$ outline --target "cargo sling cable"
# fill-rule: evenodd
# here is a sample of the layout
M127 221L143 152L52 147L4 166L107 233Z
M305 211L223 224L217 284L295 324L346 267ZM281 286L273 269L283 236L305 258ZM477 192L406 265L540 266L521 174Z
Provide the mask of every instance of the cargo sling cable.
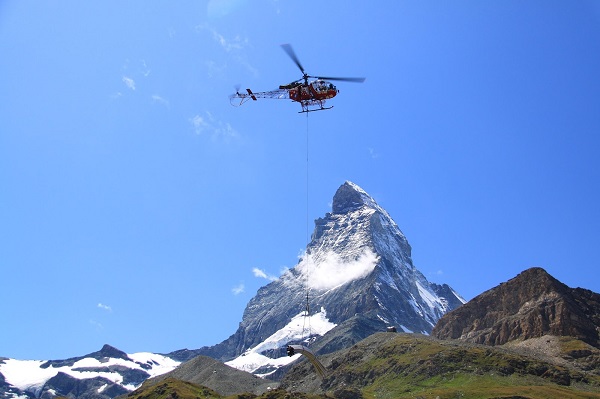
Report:
M306 113L306 191L306 199L305 203L306 209L305 221L306 225L306 240L307 244L305 258L306 265L305 274L305 291L306 296L305 311L305 315L303 323L302 340L303 342L307 321L308 323L308 332L307 339L310 339L311 335L310 314L309 291L309 270L310 264L308 258L308 245L310 244L309 208L309 122L308 113Z
M309 230L309 213L308 209L309 187L309 140L308 117L308 112L307 115L306 146L306 224L307 250L305 256L305 279L306 301L304 313L304 317L301 342L305 342L305 332L308 331L306 338L307 346L312 335L310 321L309 283L309 270L310 264L308 260L308 244L310 243ZM288 345L286 350L289 357L297 353L304 355L311 363L321 378L324 378L326 372L325 368L310 349L306 346L302 345ZM305 325L308 324L308 329Z

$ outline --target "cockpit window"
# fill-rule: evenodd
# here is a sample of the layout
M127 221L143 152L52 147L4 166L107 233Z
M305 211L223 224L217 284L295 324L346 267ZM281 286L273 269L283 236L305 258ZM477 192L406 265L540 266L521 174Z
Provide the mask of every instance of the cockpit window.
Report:
M317 89L315 90L322 91L335 90L336 88L332 83L322 80L319 80L315 81L313 86Z

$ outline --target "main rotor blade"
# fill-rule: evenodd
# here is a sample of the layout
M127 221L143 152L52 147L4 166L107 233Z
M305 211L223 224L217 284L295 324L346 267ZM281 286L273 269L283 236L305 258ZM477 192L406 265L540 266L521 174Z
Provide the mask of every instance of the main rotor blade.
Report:
M304 75L305 73L304 69L301 64L296 55L290 44L282 44L281 46L283 49L288 55L295 63Z
M325 80L340 81L353 82L360 83L364 82L366 78L362 77L325 77L320 76L314 78Z

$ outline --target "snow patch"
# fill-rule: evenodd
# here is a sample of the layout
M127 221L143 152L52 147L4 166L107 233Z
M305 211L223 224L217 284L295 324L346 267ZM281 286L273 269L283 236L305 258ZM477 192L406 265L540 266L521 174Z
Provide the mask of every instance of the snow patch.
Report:
M412 307L415 312L416 313L422 317L423 317L423 313L421 309L417 303L413 295L411 293L411 299L408 300L409 303Z
M250 350L233 360L225 363L227 365L243 371L250 372L250 373L262 367L269 366L276 368L290 364L301 356L299 353L291 357L270 358L259 353L254 352ZM260 376L266 376L270 373L263 374Z
M417 280L416 285L418 289L420 296L431 309L439 309L443 312L446 308L439 297L423 287Z
M5 378L6 382L22 391L32 392L37 397L38 397L45 382L56 375L59 370L51 368L44 369L40 368L44 361L7 359L0 363L0 372Z
M151 369L142 369L153 377L164 374L171 371L177 367L181 363L168 357L161 355L148 352L138 352L140 353L128 354L128 357L135 361L137 363L147 364L151 366Z
M459 300L460 301L464 304L468 303L467 302L464 298L451 288L450 289L451 291Z
M323 335L335 327L337 325L327 320L325 308L321 308L320 312L307 317L305 315L305 311L300 313L291 319L289 323L256 346L248 350L238 357L226 363L225 364L240 370L252 372L266 366L272 367L275 369L293 362L298 359L301 355L297 354L291 357L285 356L277 358L270 358L262 354L264 351L281 348L289 343L293 341L299 341L306 337L307 330L310 325L310 334ZM271 373L258 375L264 377Z
M412 333L414 332L405 326L404 325L400 325L401 329L405 332L408 333Z

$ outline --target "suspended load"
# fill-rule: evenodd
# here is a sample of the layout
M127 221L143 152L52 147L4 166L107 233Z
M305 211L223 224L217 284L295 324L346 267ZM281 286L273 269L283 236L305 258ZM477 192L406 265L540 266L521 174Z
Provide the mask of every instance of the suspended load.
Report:
M287 352L288 356L292 356L297 353L304 355L310 362L321 377L322 379L325 375L326 370L324 366L320 362L317 358L307 347L300 345L287 345Z

